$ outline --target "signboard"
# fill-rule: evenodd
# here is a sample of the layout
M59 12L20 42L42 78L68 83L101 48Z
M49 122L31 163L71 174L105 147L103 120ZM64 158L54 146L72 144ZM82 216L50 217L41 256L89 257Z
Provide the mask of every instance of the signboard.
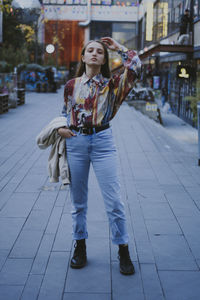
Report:
M138 8L134 6L117 6L113 5L109 6L104 5L91 5L91 20L98 21L111 21L132 22L137 22ZM69 5L63 6L45 5L44 13L45 19L54 20L75 20L84 21L88 19L88 9L87 5Z
M148 102L146 104L146 111L157 111L158 106L157 105L157 104L152 103L154 104L152 104Z
M188 78L193 77L195 76L195 72L194 68L190 67L191 66L181 65L177 65L177 78L180 79L190 79Z
M147 7L146 24L146 41L152 41L153 37L153 3L151 2L147 2Z
M160 85L160 76L153 76L153 88L155 89L159 89Z

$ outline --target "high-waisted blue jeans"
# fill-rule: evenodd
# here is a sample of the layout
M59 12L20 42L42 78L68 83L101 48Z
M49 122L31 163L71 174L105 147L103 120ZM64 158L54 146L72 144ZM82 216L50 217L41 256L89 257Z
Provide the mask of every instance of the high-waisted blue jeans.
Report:
M74 240L86 239L88 236L86 220L88 193L88 179L90 164L91 162L98 181L105 204L106 210L108 216L110 228L112 233L112 240L114 244L124 244L128 242L128 235L126 226L126 222L123 203L121 201L121 196L119 178L117 171L117 156L112 134L112 129L109 128L91 135L85 135L75 132L76 136L66 139L67 156L70 172L71 179L70 190L72 205L73 235Z

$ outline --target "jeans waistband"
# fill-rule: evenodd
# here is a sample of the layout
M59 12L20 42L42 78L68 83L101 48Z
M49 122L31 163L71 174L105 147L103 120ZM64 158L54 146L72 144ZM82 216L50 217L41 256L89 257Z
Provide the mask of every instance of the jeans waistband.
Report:
M97 133L101 131L109 128L110 127L109 123L101 126L85 127L77 127L72 125L71 124L70 129L72 129L83 134L90 135L96 132Z

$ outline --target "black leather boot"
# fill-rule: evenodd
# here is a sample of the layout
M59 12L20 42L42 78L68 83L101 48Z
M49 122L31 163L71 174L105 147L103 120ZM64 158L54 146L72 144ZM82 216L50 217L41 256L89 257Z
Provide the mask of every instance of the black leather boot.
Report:
M119 245L119 250L118 254L119 254L120 268L120 272L125 275L131 275L135 273L134 267L130 258L129 252L128 245Z
M75 246L74 246L75 248L73 256L70 264L71 268L77 268L75 269L83 268L86 264L87 260L86 249L85 239L81 239L83 240L77 240Z

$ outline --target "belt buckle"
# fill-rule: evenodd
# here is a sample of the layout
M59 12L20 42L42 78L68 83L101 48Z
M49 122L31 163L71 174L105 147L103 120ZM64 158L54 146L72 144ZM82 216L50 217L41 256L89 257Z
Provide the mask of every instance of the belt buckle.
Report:
M85 135L88 135L88 131L87 128L81 128L81 133Z
M85 128L83 126L80 130L80 134L81 133L84 135L89 135L93 134L93 128L87 127L89 128Z

